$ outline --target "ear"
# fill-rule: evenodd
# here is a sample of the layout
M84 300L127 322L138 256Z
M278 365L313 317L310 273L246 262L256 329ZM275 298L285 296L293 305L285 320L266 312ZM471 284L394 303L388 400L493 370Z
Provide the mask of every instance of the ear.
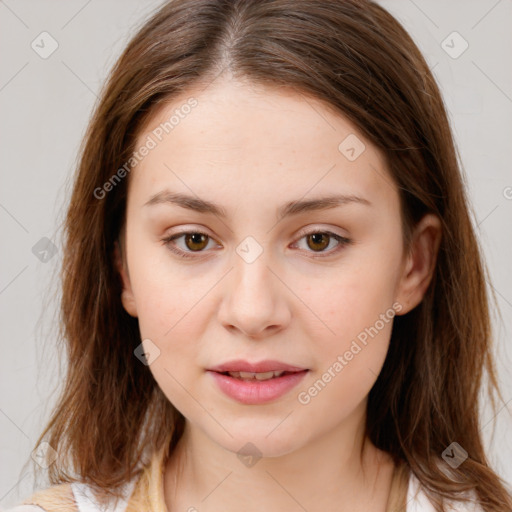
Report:
M123 257L119 241L115 241L114 252L115 266L121 277L123 289L121 295L121 299L123 306L127 313L133 317L137 317L137 311L136 304L131 286L130 280L125 259Z
M400 303L403 307L398 314L402 315L414 309L422 300L431 281L434 274L442 233L442 227L439 218L433 214L426 214L419 222L415 228L411 240L410 250L406 256L400 281L398 285L396 301Z

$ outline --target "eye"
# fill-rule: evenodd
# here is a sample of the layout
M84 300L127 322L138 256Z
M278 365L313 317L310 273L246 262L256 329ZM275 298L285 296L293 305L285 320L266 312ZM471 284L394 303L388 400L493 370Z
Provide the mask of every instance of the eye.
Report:
M213 240L208 234L197 231L191 231L187 232L183 232L165 238L161 241L173 252L183 258L194 258L194 256L189 253L202 252L208 246L208 242ZM175 242L175 241L182 238L186 248L179 248Z
M315 257L325 257L336 253L344 247L352 242L350 239L329 231L323 231L318 230L306 233L298 240L300 241L304 239L306 240L306 246L313 251L307 251L322 254L319 256L312 256ZM329 247L334 240L335 244L334 250L326 251L325 249Z

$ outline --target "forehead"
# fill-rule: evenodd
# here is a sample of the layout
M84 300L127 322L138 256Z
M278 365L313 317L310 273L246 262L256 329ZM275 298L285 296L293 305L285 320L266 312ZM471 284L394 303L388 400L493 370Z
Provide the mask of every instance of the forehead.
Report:
M223 190L249 194L256 200L275 201L282 202L284 192L298 198L305 194L337 191L379 197L383 200L395 200L397 192L386 170L382 156L342 114L338 114L321 102L292 89L281 89L258 86L226 79L219 79L206 87L192 89L160 108L144 127L137 140L136 149L141 147L151 139L152 148L133 170L130 179L130 194L138 197L140 201L164 188L187 190L203 197L224 197Z

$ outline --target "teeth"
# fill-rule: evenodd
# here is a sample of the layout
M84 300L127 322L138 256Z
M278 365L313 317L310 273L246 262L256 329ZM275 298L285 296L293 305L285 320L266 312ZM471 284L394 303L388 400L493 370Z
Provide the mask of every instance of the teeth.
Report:
M254 375L257 380L265 380L273 378L275 376L273 371L269 371L271 372L259 373L258 373Z
M235 378L239 378L243 380L259 380L259 381L271 379L272 378L281 376L285 371L270 371L268 372L255 373L249 372L228 372L230 376Z

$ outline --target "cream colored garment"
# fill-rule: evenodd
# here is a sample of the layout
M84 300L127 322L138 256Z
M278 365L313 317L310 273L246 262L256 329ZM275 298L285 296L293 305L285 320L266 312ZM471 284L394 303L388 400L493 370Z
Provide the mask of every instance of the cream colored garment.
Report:
M149 465L143 470L142 474L124 488L125 499L107 509L100 509L87 485L79 483L57 485L38 492L34 494L20 505L3 512L143 512L169 512L165 506L163 486L163 473L167 456L167 450L163 449L154 455ZM385 512L436 512L427 497L419 487L419 482L408 470L407 466L403 465L394 471L389 501ZM452 512L484 512L478 505L469 505L458 503L447 509Z

